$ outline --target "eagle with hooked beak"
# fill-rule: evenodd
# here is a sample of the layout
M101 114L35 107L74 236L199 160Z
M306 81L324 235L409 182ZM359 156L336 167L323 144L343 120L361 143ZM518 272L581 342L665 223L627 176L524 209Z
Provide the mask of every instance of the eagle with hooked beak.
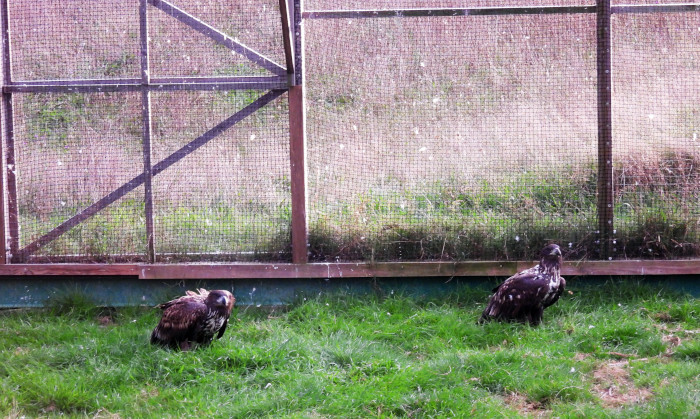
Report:
M231 292L224 290L216 290L210 291L200 288L198 292L186 291L186 295L156 306L163 310L162 318L151 334L150 343L174 348L179 348L184 351L191 349L193 344L206 345L212 342L216 334L218 339L222 337L227 327L228 322L235 300Z
M533 267L513 275L493 290L494 294L491 297L480 319L480 323L491 320L519 321L523 323L526 319L531 325L536 326L541 322L544 309L556 303L565 289L566 281L561 277L560 272L562 261L562 254L559 246L555 244L549 244L540 251L540 263Z

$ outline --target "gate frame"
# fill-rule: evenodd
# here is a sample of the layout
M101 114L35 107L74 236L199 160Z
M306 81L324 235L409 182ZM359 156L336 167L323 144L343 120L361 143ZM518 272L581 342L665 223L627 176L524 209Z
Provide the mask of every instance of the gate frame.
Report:
M295 278L457 276L508 276L532 264L527 261L336 263L308 263L308 236L305 115L303 57L305 19L366 18L583 13L597 13L598 141L599 170L598 221L602 260L566 262L562 272L567 275L679 275L700 274L700 260L609 260L614 239L613 212L611 66L611 15L617 13L700 12L700 3L611 6L610 0L597 0L595 6L482 7L425 9L307 11L303 10L303 0L279 0L286 69L173 5L166 0L139 0L141 65L140 78L80 80L51 80L16 82L12 80L8 0L0 0L0 19L2 42L2 148L0 194L0 243L9 243L8 252L0 252L0 275L36 276L41 275L103 275L136 276L143 279L274 278ZM155 264L151 178L285 92L288 92L290 137L291 225L292 263ZM11 94L23 92L112 92L117 91L140 91L142 104L144 172L22 249L19 245ZM20 264L34 251L142 184L145 184L147 259L149 263L105 264ZM148 65L148 26L147 11L149 6L156 8L272 72L275 76L233 77L150 77ZM184 90L233 90L237 89L269 90L263 96L155 165L151 164L150 92Z

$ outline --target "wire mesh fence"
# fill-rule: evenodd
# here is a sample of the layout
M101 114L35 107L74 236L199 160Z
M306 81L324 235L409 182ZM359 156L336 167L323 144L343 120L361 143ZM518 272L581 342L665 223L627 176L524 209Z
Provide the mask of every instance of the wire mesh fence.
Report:
M101 78L138 77L139 71L139 0L109 0L96 2L87 0L72 0L69 6L61 0L47 0L39 3L27 1L8 1L9 25L12 31L11 44L12 61L11 66L14 80L94 79Z
M286 260L290 258L289 239L290 213L289 154L285 140L288 136L287 101L279 100L260 110L210 142L200 150L175 164L154 178L154 210L156 254L162 255L162 261L205 260L231 261L242 260ZM202 133L209 130L222 120L257 99L262 93L245 89L225 92L158 93L153 96L154 161L161 161Z
M311 261L349 261L531 259L546 242L559 242L569 259L630 258L674 258L700 255L700 104L700 12L666 13L613 13L612 73L614 226L611 255L601 255L599 168L599 86L595 3L585 0L513 2L468 0L414 1L391 2L390 8L521 8L516 12L481 13L323 17L307 15L303 20L305 93L306 97L308 256ZM268 98L269 85L243 84L287 78L279 1L148 0L145 16L139 12L140 1L20 1L7 2L10 54L12 134L5 142L10 240L29 262L69 261L291 261L292 192L289 141L289 104L281 90ZM386 2L306 0L305 11L390 9ZM543 13L522 12L522 7L571 6ZM145 171L144 162L150 158L152 174ZM149 256L151 238L156 258ZM13 233L13 210L18 230Z
M597 150L594 15L443 17L314 20L307 23L307 57L309 165L311 208L311 249L314 259L444 259L519 259L531 257L547 239L566 244L578 256L596 236L595 161Z
M615 246L617 256L623 258L697 256L700 252L700 104L700 13L668 13L664 14L622 14L613 16L613 28L615 35L613 61L615 76L613 88L615 179L615 221L617 242Z
M148 236L152 233L157 261L244 260L289 260L289 189L288 108L284 95L256 112L248 111L267 91L261 88L222 88L215 83L259 80L272 73L249 59L257 54L272 62L284 62L279 5L277 1L198 1L150 2L146 15L147 35L144 34L138 0L130 1L10 2L7 10L10 33L12 83L33 86L38 93L14 92L11 103L14 129L5 149L16 179L16 203L10 198L10 213L17 212L16 250L33 249L20 260L35 262L70 261L88 262L149 261ZM153 80L158 79L175 84L175 88L145 92L140 85L143 71ZM153 191L145 192L144 153L148 153L153 166ZM245 112L233 126L222 129L219 124ZM151 106L145 121L142 107L145 93ZM150 126L149 143L144 148L144 124ZM149 215L145 201L152 192L153 212ZM193 88L188 84L204 81L213 87ZM139 40L148 36L148 51L143 52ZM80 92L75 86L93 91L112 90L108 93ZM153 233L148 231L146 218L153 217ZM230 46L222 46L216 39L229 40Z
M15 122L14 138L17 179L17 197L20 231L20 246L24 247L143 171L141 152L140 121L132 118L139 115L140 101L138 94L99 94L30 93L15 96L13 109ZM38 261L50 260L50 256L82 256L97 260L117 259L144 252L143 188L125 196L96 216L43 247L37 253Z

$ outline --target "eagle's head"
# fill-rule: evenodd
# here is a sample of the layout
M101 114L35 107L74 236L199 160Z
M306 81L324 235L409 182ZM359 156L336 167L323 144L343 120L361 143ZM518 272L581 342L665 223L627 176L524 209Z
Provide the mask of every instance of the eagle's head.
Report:
M546 268L552 268L559 269L563 260L561 251L560 247L556 244L549 244L543 248L540 254L541 258L541 265Z
M206 300L206 304L210 307L229 313L232 309L235 302L235 299L231 292L224 290L213 290L208 293Z

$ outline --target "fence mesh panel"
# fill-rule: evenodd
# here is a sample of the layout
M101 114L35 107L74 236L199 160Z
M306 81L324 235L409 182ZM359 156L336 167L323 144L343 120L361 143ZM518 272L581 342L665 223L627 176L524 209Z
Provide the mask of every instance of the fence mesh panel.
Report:
M132 77L139 77L139 21L138 0L108 0L104 1L72 0L68 3L60 0L48 0L40 2L8 1L11 31L12 69L14 80L86 79Z
M286 96L279 97L153 178L154 236L158 261L221 260L289 260L290 244L289 128ZM125 93L25 93L13 95L20 249L41 239L64 222L144 172L141 92ZM13 81L89 79L109 80L141 78L141 66L139 1L75 1L69 3L54 1L39 2L13 1L8 8L12 54ZM178 19L152 5L148 5L150 77L190 77L247 76L271 76L270 72L196 30L205 25L274 62L285 65L278 1L192 1L174 0L169 2L189 16ZM145 193L142 185L53 240L42 244L29 261L132 261L147 259ZM151 92L152 160L153 166L265 94L262 90Z
M162 11L154 8L149 8L151 59L150 61L152 76L199 76L270 75L268 71L193 29ZM198 1L180 1L170 2L229 37L245 45L279 64L284 66L284 51L282 43L281 21L277 1L256 2L250 1L236 2L220 0Z
M575 13L489 16L346 18L310 17L304 21L309 243L311 261L346 261L531 259L546 242L559 242L569 258L600 258L597 205L598 139L596 13ZM148 260L145 191L142 184L52 241L46 238L58 227L144 172L143 137L141 62L139 0L17 1L8 2L12 82L28 82L21 92L12 91L13 142L6 139L6 151L15 156L16 194L20 249L36 247L29 262ZM630 7L612 14L614 214L614 258L676 258L700 255L700 45L700 13L639 13ZM158 262L290 260L291 201L288 103L283 94L153 177L155 251ZM278 0L170 0L148 4L150 77L160 83L218 82L222 76L261 80L286 65ZM152 164L157 165L266 93L262 90L160 91L151 92ZM593 0L533 0L529 2L484 0L395 1L305 0L306 10L559 6L594 6ZM41 79L55 86L65 82L124 84L133 91L86 93L27 93ZM221 35L229 38L262 66L211 39ZM613 5L643 5L644 0L612 1Z
M616 256L621 258L698 256L700 250L700 100L700 13L667 13L663 14L626 14L613 16L613 32L615 37L613 56L613 86L615 185L615 224L617 231Z
M597 141L596 114L595 16L589 15L561 15L553 16L513 16L314 20L306 22L307 66L311 253L315 260L490 259L519 259L533 257L547 240L564 243L573 255L585 255L595 238L595 198Z
M21 247L31 243L141 173L143 169L140 108L140 95L132 93L51 94L20 94L13 97L15 123L14 127L18 208ZM143 188L139 188L114 203L86 222L78 225L56 240L42 246L36 254L39 261L53 260L58 257L76 259L113 260L138 259L145 254L145 227L143 215Z
M287 101L286 96L282 96L217 137L181 161L154 177L156 252L166 261L197 260L288 260L290 256L290 200ZM152 97L154 139L153 146L154 164L164 159L262 95L261 92L244 90L225 92L157 93Z

